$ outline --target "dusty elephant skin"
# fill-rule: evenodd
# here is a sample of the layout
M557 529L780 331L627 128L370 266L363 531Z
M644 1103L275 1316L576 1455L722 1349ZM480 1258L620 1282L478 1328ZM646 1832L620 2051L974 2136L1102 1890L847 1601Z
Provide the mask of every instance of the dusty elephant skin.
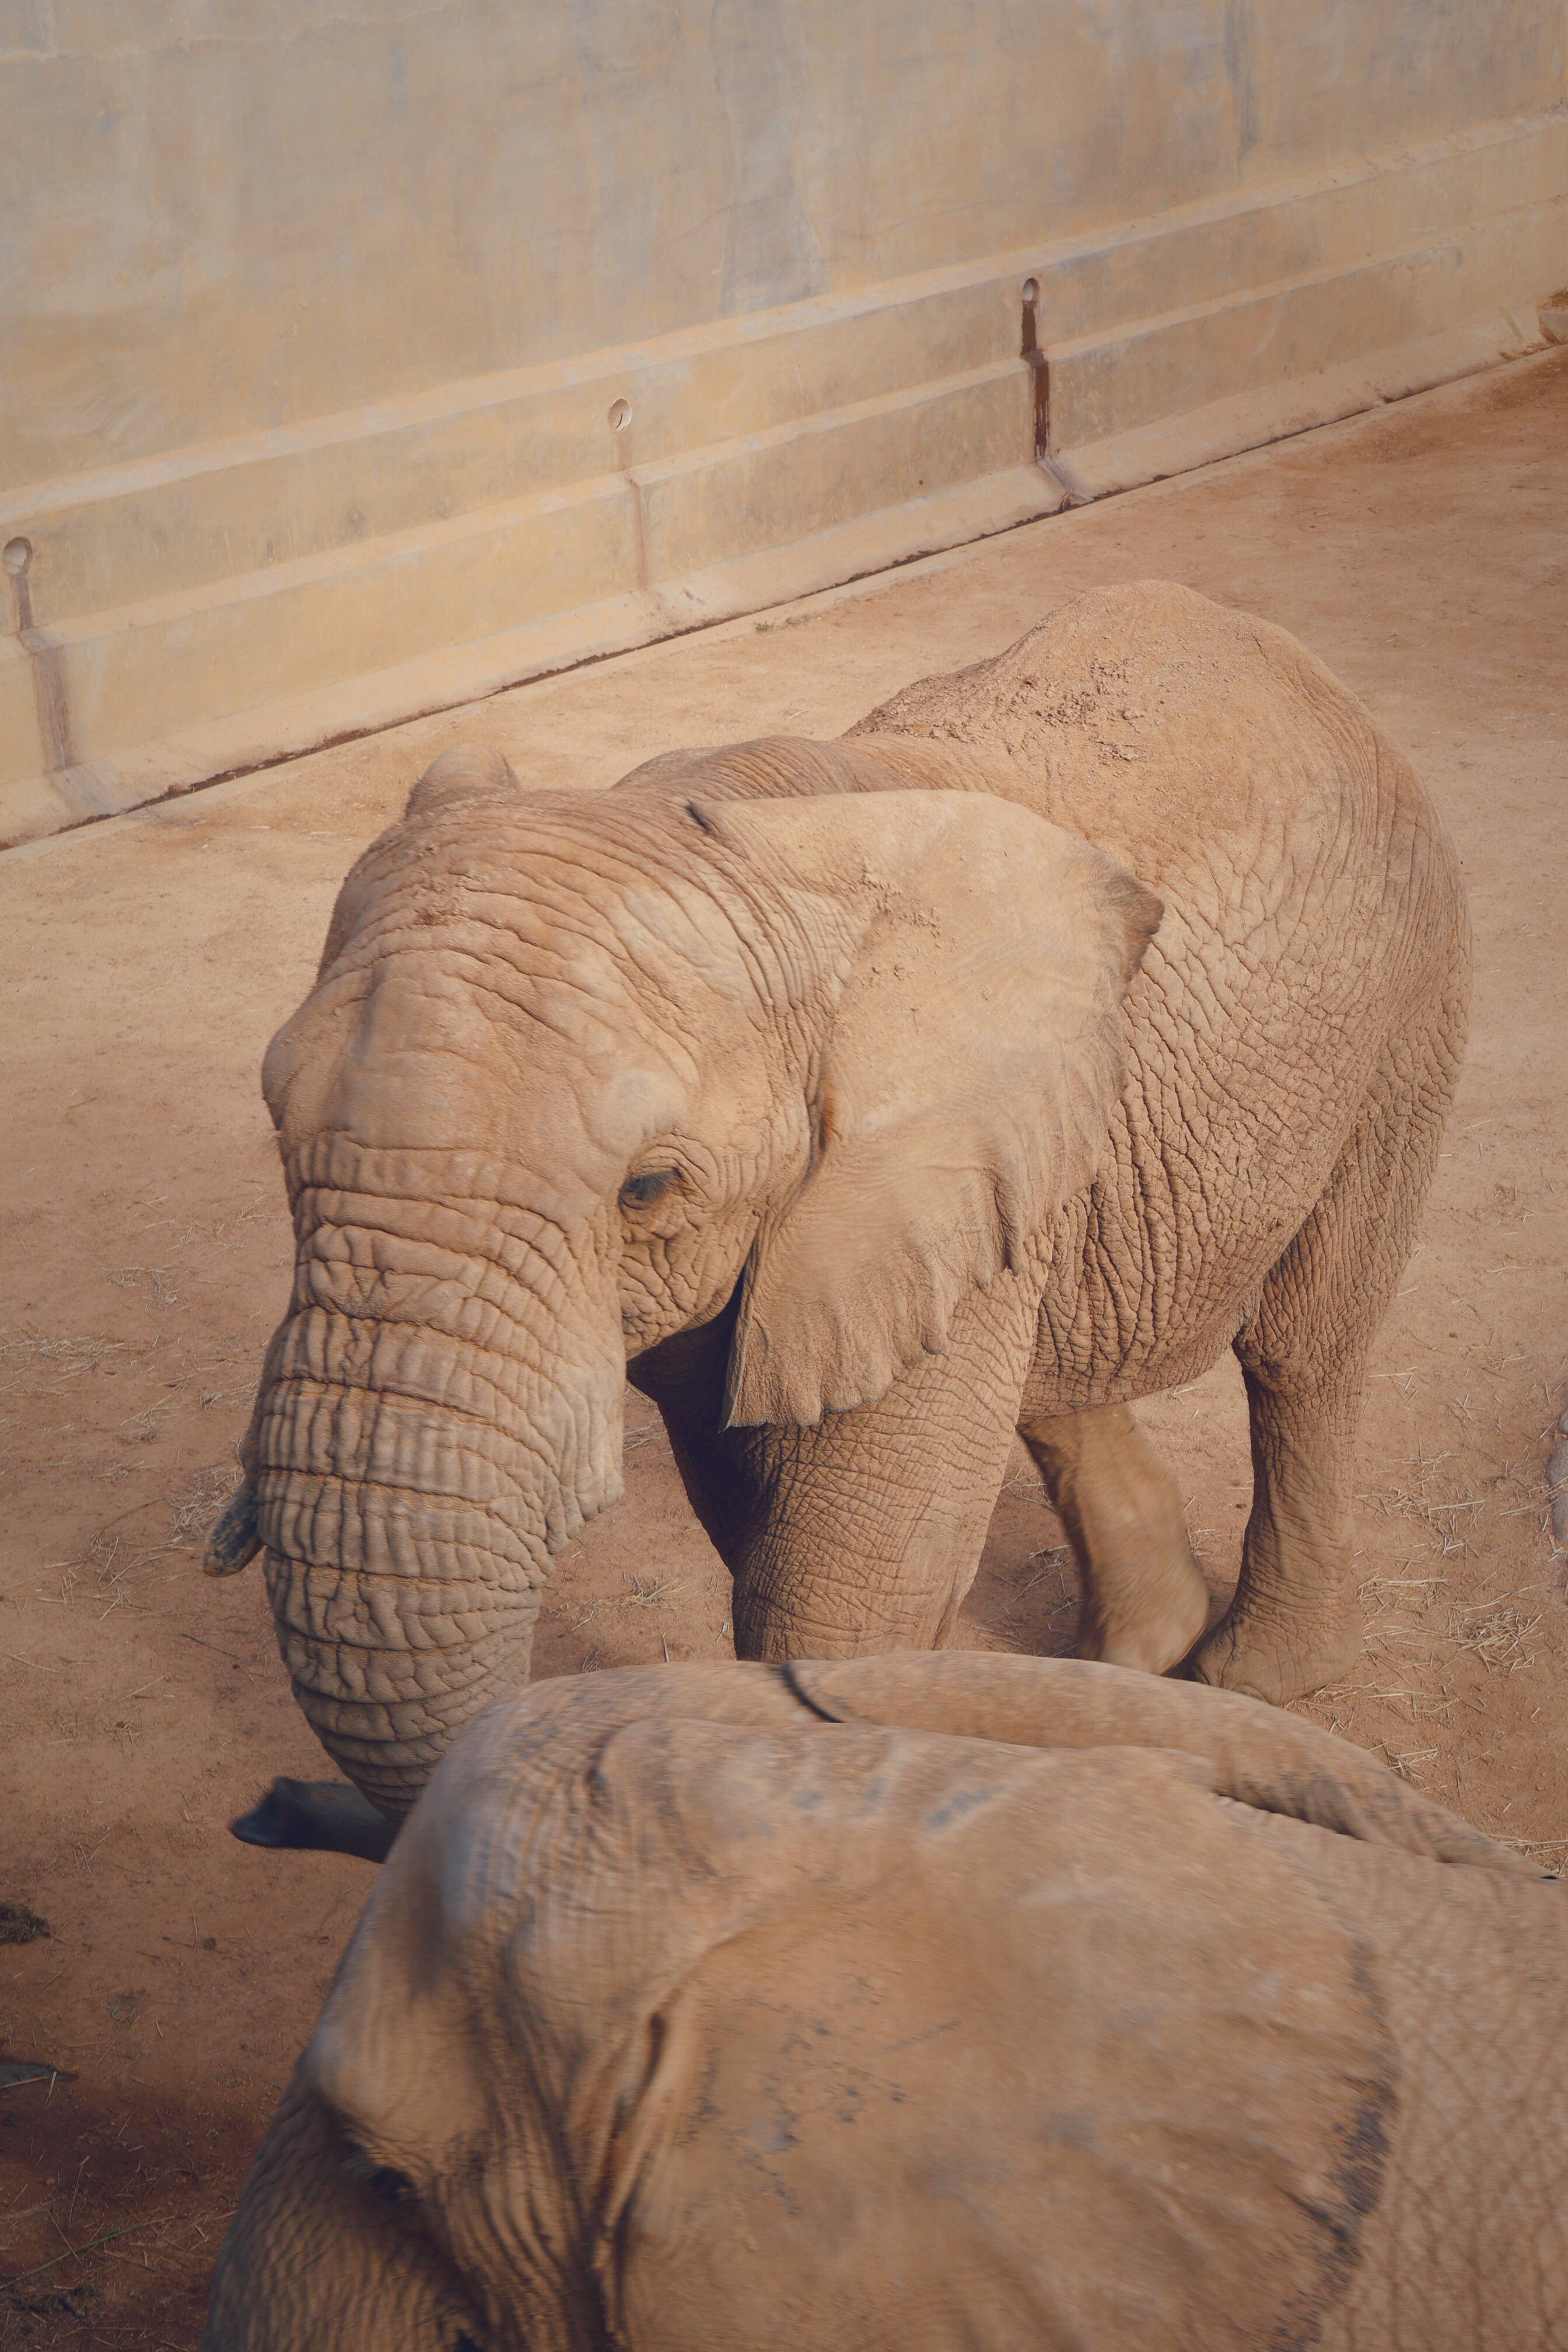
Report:
M1054 2346L1083 2352L1545 2352L1568 2320L1568 2089L1555 2060L1568 1987L1563 1894L1345 1743L1255 1700L1094 1664L951 1654L803 1664L641 1669L550 1683L490 1710L440 1769L395 1844L247 2183L216 2265L205 2352L569 2352Z
M312 995L271 1045L265 1071L298 1232L294 1297L266 1362L241 1491L219 1527L208 1564L231 1571L259 1547L293 1687L334 1760L392 1822L482 1704L523 1684L547 1561L619 1489L623 1380L658 1402L694 1508L733 1575L736 1648L755 1660L932 1646L945 1638L975 1568L1015 1431L1027 1443L1079 1556L1082 1655L1163 1672L1193 1649L1198 1675L1278 1700L1333 1680L1361 1639L1351 1582L1350 1465L1370 1344L1410 1247L1463 1042L1469 945L1456 857L1409 766L1324 668L1288 635L1172 585L1083 595L991 663L910 688L835 743L783 740L665 756L599 799L521 793L501 761L448 753L344 883ZM1197 1374L1233 1344L1247 1383L1255 1480L1236 1602L1213 1630L1173 1481L1139 1438L1130 1402Z

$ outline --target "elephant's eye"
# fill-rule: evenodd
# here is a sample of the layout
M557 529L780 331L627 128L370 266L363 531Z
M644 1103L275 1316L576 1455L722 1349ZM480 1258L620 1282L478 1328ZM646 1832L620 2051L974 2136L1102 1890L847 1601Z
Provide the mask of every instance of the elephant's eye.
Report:
M382 2203L394 2209L401 2209L412 2201L414 2195L413 2185L406 2176L392 2168L381 2167L371 2172L367 2184L373 2195Z
M679 1170L668 1168L630 1176L622 1186L619 1196L622 1208L645 1208L656 1205L680 1184Z

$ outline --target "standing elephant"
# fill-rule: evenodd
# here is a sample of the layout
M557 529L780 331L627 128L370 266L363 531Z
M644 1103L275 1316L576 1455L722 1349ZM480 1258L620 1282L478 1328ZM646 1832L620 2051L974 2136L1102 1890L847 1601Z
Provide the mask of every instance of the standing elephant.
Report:
M779 739L658 758L600 797L522 793L500 759L457 753L437 762L342 887L313 992L272 1043L263 1074L296 1220L294 1297L267 1358L238 1492L215 1533L208 1565L229 1571L258 1548L295 1693L341 1769L393 1821L482 1704L523 1684L548 1559L619 1492L625 1378L657 1402L695 1511L733 1575L736 1649L762 1661L941 1643L973 1578L1016 1431L1037 1461L1082 1569L1081 1654L1161 1673L1194 1651L1197 1675L1279 1701L1332 1681L1360 1644L1351 1572L1351 1462L1370 1345L1410 1247L1463 1045L1469 945L1456 856L1408 764L1326 669L1282 632L1158 583L1082 595L994 660L907 690L836 742ZM1255 1487L1234 1605L1214 1630L1173 1481L1139 1438L1130 1401L1196 1376L1229 1344L1241 1360L1249 1408Z
M948 1654L805 1664L647 1668L548 1683L492 1709L445 1761L393 1848L242 2196L217 2263L204 2352L1560 2352L1568 2328L1568 2080L1556 2058L1568 1989L1566 1895L1328 1733L1241 1696L1088 1663Z

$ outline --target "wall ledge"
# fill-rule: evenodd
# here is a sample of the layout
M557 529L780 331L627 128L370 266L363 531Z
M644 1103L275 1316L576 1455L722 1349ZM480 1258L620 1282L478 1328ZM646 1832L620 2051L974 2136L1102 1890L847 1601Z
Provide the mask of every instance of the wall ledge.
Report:
M0 843L13 843L509 686L580 660L768 605L1295 432L1540 347L1539 304L1561 286L1568 233L1568 110L1561 109L1097 233L705 328L19 490L0 504L0 540L28 541L28 630L0 641ZM48 769L36 685L42 660L69 760ZM1028 324L1044 369L1023 355ZM1039 289L1026 323L1024 281Z

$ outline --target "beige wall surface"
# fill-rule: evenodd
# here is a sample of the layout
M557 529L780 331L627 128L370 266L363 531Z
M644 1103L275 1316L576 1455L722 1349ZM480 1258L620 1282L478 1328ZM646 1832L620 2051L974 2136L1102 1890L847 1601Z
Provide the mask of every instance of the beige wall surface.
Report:
M1563 11L1530 0L6 0L0 16L0 297L6 330L0 392L0 481L15 485L327 413L463 377L647 339L734 314L872 284L1313 171L1359 154L1540 110L1563 92Z
M766 603L1236 449L1532 347L1541 301L1568 277L1568 6L1548 0L0 0L0 844L624 644Z

